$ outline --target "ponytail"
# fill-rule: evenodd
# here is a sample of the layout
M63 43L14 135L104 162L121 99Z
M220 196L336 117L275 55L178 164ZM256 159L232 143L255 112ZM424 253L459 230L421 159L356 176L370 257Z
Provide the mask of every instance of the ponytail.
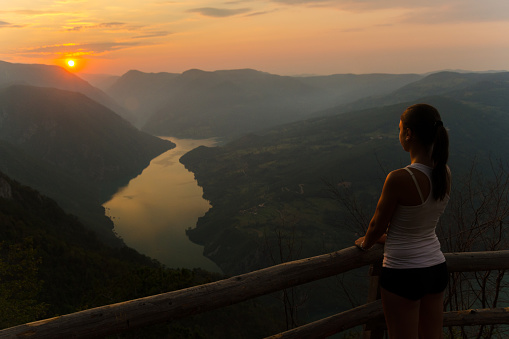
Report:
M448 190L450 178L447 163L449 155L449 140L448 133L443 124L438 110L432 106L425 104L416 104L407 108L401 116L401 120L404 126L410 128L424 147L429 147L432 151L431 157L434 164L431 177L434 200L443 200Z
M447 131L439 119L436 129L432 153L432 159L434 163L434 167L432 171L433 198L436 200L444 200L449 184L449 175L447 165L449 154L449 139Z

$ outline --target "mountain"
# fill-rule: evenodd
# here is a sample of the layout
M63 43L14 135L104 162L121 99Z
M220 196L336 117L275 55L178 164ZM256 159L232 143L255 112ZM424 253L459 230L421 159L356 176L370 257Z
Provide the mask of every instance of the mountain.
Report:
M0 283L4 288L8 288L11 279L15 282L23 276L31 275L32 282L25 281L24 288L32 289L31 304L37 301L45 312L37 315L39 317L67 313L80 306L85 300L102 299L92 294L99 286L97 279L103 279L104 286L112 283L115 275L144 267L156 267L150 259L126 248L114 249L106 246L88 229L81 224L75 217L64 212L55 201L26 186L21 185L0 172L0 233L2 241L2 256L0 261L4 265L26 265L30 269L18 273L18 268L12 270L8 279L3 279ZM13 313L0 321L0 325L14 325L8 323L8 319L15 316L21 292L11 294L3 293L0 303L9 302ZM15 251L19 251L18 256L23 257L25 251L32 254L24 261L6 261ZM31 308L25 305L26 313L30 313ZM18 319L33 322L34 318L24 319ZM3 296L9 296L4 301Z
M140 131L109 109L95 102L83 94L48 88L18 85L0 89L0 150L2 154L0 170L17 180L37 189L58 201L66 210L82 218L83 222L109 241L116 239L110 230L114 227L110 220L104 216L104 210L101 205L119 188L127 184L129 180L139 174L149 163L152 158L175 146L171 142L157 138Z
M198 269L171 269L125 246L114 248L105 245L74 216L66 213L56 202L40 193L13 180L0 172L0 277L0 329L25 323L54 317L91 308L163 293L211 282L223 278L219 275ZM122 336L150 338L172 337L187 338L260 338L282 331L281 323L270 305L251 302L239 304L190 318L131 331ZM228 326L216 326L227 321L233 322Z
M294 241L300 241L302 248L300 255L305 257L348 246L355 238L355 228L345 227L345 221L349 219L347 210L331 198L330 187L345 188L346 195L349 191L356 200L355 205L363 210L368 221L372 214L385 177L390 170L406 165L410 160L399 144L397 129L400 116L406 107L417 102L427 102L437 107L450 134L450 165L455 177L460 178L470 170L473 162L477 161L480 173L489 173L491 160L507 159L509 140L509 82L504 74L494 74L490 77L480 77L478 81L457 82L457 74L440 74L421 82L454 84L446 88L437 85L436 96L432 90L423 92L421 86L415 86L414 93L407 89L407 95L415 100L334 115L315 118L284 125L256 134L245 136L220 147L200 147L184 155L180 160L195 176L204 191L204 196L213 206L188 234L192 241L205 246L205 254L230 275L267 265L266 237L279 229L292 234ZM395 101L401 91L397 91L379 100Z
M378 74L338 74L326 76L314 76L298 78L304 83L335 92L338 100L337 104L347 103L368 97L386 95L397 89L422 79L424 76L416 74Z
M145 73L133 70L128 72L115 81L107 90L108 94L124 107L133 113L134 119L133 123L138 127L142 127L150 117L153 112L159 110L177 88L177 83L175 80L180 74L166 73Z
M78 92L83 94L95 101L109 108L128 120L132 119L131 113L119 105L104 92L92 86L84 80L68 71L58 66L37 64L23 64L11 63L0 61L0 88L17 84L56 88L74 92Z
M137 71L130 71L120 78L107 92L113 98L135 114L137 126L153 134L196 138L219 137L231 138L280 124L303 119L314 112L370 95L387 93L422 77L418 75L387 75L383 74L363 75L339 75L319 77L293 77L276 75L249 69L229 70L209 72L193 69L180 74L164 73L147 74Z
M350 111L395 104L395 103L416 100L423 97L434 95L442 95L468 101L473 101L468 98L469 92L478 93L480 86L495 86L504 91L509 80L509 72L489 73L461 73L446 71L431 74L417 81L407 84L387 95L364 98L348 104L342 105L328 109L319 113L319 115L332 115Z
M83 223L90 229L94 231L100 238L103 242L116 246L123 245L122 241L116 237L112 230L114 226L111 220L105 216L104 208L101 205L101 200L98 193L99 189L96 185L90 185L85 181L77 180L71 175L40 158L31 156L15 146L5 141L0 140L0 170L28 186L36 188L47 195L60 202L60 204L67 212L78 216Z
M93 86L103 91L105 91L109 89L120 77L120 76L104 74L98 74L82 73L78 76L84 80L91 84Z
M140 172L140 164L147 166L151 159L170 148L175 147L172 143L149 135L138 130L114 112L79 93L47 88L17 85L0 90L0 102L2 113L2 124L0 128L0 138L16 145L29 154L36 155L76 176L101 183L114 183L118 180Z
M407 99L416 95L420 96L437 95L446 94L453 91L459 91L466 90L471 87L480 83L487 82L506 82L509 78L509 72L489 73L468 73L446 72L438 72L428 76L419 81L406 85L394 92L393 96L399 97L403 99Z

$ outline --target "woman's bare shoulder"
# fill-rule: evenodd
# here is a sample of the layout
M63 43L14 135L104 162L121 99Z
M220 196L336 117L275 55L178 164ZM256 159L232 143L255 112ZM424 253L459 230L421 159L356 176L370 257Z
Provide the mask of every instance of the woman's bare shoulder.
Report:
M391 171L387 177L387 179L393 181L397 182L403 180L401 181L405 182L407 178L408 180L409 174L405 168L402 168L398 169Z
M409 183L409 179L411 179L408 173L404 168L402 168L391 171L388 175L385 182L385 186L386 188L399 191Z

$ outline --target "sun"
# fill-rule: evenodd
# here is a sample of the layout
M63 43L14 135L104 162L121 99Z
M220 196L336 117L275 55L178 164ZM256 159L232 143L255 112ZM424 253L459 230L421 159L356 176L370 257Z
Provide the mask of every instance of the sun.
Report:
M87 63L85 59L77 57L68 56L63 58L62 58L55 61L56 64L61 67L72 73L76 73L80 72L85 68Z

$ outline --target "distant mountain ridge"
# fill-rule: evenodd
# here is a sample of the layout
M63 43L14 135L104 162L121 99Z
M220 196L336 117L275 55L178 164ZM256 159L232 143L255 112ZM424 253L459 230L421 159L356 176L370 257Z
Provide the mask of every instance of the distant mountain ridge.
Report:
M487 73L460 73L448 71L444 71L431 74L417 81L407 84L387 95L364 98L351 103L328 109L319 113L319 115L332 115L350 111L395 104L395 103L416 100L423 97L437 95L443 95L468 101L474 100L468 97L468 92L479 93L480 86L496 86L502 89L506 87L509 80L509 72ZM493 105L494 103L484 102L488 105Z
M81 93L87 96L93 100L111 109L128 120L132 119L129 112L119 105L105 93L74 74L58 66L37 64L24 64L10 63L0 60L0 88L16 84L37 86L42 87L48 87Z
M285 123L303 119L318 111L367 96L384 94L422 78L422 76L415 74L392 75L388 74L354 75L350 74L325 76L303 77L280 76L250 69L228 70L210 72L194 69L179 74L169 73L144 73L137 71L130 71L118 79L107 92L116 101L132 111L136 117L134 121L138 127L153 134L195 138L222 137L230 138Z
M81 73L80 72L79 77L83 79L89 83L93 86L104 91L108 89L117 81L120 76L115 75L101 74Z
M126 109L133 113L132 123L139 127L143 126L150 117L152 112L154 112L161 108L163 104L167 101L170 94L174 89L175 78L179 76L178 74L166 73L145 73L138 71L132 70L120 77L107 89L107 93Z

